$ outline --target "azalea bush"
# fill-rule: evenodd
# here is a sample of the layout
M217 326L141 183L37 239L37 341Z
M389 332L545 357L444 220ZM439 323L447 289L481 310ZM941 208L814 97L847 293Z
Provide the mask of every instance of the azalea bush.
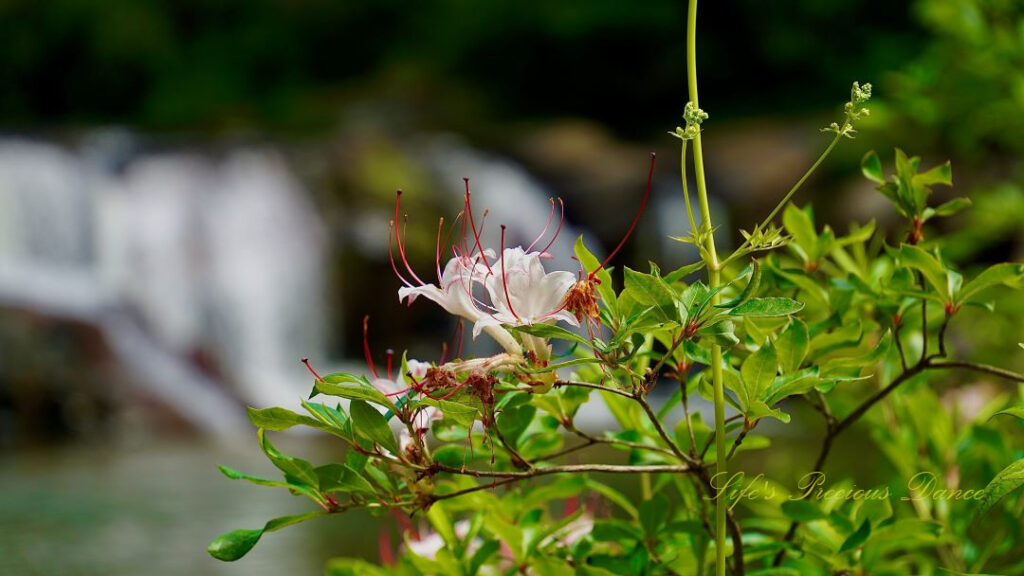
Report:
M932 202L933 189L952 186L952 167L896 152L864 155L862 169L904 224L884 231L873 222L853 222L841 233L816 221L811 205L792 204L795 194L835 147L853 138L871 95L871 85L854 83L841 118L823 130L832 137L821 156L733 251L719 252L708 201L701 138L708 116L698 104L695 56L696 1L691 1L688 22L688 101L674 135L681 143L682 187L691 234L676 239L698 247L700 260L677 270L614 268L615 256L642 220L656 166L652 155L636 216L617 247L602 259L591 253L582 237L575 241L576 270L550 270L545 266L564 217L564 206L552 200L549 223L528 246L506 246L504 227L497 246L483 245L483 214L474 205L468 179L461 213L439 225L434 270L427 274L408 260L400 192L388 233L398 299L409 305L437 305L455 317L473 337L493 340L501 352L485 357L463 357L458 339L435 361L366 350L366 374L320 374L307 362L315 382L303 414L280 408L249 408L260 447L284 478L260 478L222 466L227 477L277 487L312 500L309 513L271 519L261 528L230 531L211 542L208 552L219 560L239 560L266 534L303 521L360 509L399 517L404 537L397 550L382 550L379 565L359 559L333 559L328 574L855 574L1022 573L1022 435L1021 373L965 358L955 335L976 314L993 314L991 300L1024 286L1024 265L1011 263L960 271L945 258L932 222L970 207L969 199ZM793 425L791 414L811 414L816 454L782 454L801 469L790 476L768 465L738 467L737 453L770 449L773 433ZM857 486L849 475L829 475L835 442L851 434L877 450L890 479L873 486ZM345 449L343 461L316 464L276 449L271 435L300 425L334 436ZM598 432L577 424L579 410L590 403L603 405L615 425ZM999 386L995 391L967 397L978 377ZM693 407L700 397L714 408L707 420ZM621 490L624 481L637 483L638 490ZM688 187L690 165L696 186Z

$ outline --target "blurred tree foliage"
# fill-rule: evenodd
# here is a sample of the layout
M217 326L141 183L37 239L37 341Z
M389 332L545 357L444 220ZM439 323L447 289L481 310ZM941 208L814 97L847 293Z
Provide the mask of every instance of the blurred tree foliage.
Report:
M1017 0L925 0L916 4L915 11L918 18L935 36L926 50L890 78L892 100L899 110L898 116L908 122L904 128L908 136L923 134L933 137L932 145L975 160L989 152L1019 156L1024 150L1024 3Z
M665 126L665 110L677 109L684 96L682 27L684 4L671 0L652 0L636 5L610 0L583 3L449 0L414 2L407 0L273 0L173 1L5 0L0 3L0 32L5 48L0 54L0 124L24 128L102 123L126 123L157 130L251 129L324 130L336 122L339 105L358 97L410 99L439 122L459 126L492 119L502 121L571 114L587 116L611 126L626 136L646 135ZM717 104L716 116L828 105L853 77L873 77L897 67L920 49L924 33L908 21L909 14L880 1L781 0L768 6L752 0L707 5L707 30L730 30L702 39L704 90Z

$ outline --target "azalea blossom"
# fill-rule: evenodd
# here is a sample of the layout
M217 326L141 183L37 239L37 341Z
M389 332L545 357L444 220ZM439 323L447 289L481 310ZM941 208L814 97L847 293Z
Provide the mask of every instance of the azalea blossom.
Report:
M510 354L521 354L521 345L504 327L565 321L573 325L580 325L573 314L565 309L565 297L575 281L573 274L563 271L547 273L540 258L551 256L546 251L556 239L564 220L564 203L558 227L547 246L539 250L532 249L549 231L555 212L555 200L551 200L552 210L545 228L529 247L504 248L505 229L502 225L502 240L499 252L483 248L480 239L483 221L478 229L473 213L467 179L463 211L456 220L457 225L461 219L461 240L451 246L453 256L441 271L443 219L438 229L435 261L438 279L437 284L424 282L409 265L398 226L393 221L389 245L393 239L406 272L402 275L392 255L392 268L405 285L399 289L399 300L410 305L420 295L432 300L448 312L472 322L474 339L482 332L489 334ZM524 345L536 355L546 358L547 352L542 340L523 336ZM395 222L400 212L400 193L396 201Z

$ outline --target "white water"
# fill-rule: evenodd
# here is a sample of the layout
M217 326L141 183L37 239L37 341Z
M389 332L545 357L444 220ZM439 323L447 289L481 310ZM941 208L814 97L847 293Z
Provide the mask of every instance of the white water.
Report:
M80 319L100 327L110 348L146 389L202 429L217 433L235 429L244 417L222 385L187 359L191 352L212 349L220 372L245 402L294 405L310 384L296 359L322 349L322 266L326 249L322 226L304 191L278 154L266 149L235 150L220 159L194 153L157 153L123 159L118 147L92 145L85 154L45 143L11 140L0 142L0 305L30 308L52 316Z

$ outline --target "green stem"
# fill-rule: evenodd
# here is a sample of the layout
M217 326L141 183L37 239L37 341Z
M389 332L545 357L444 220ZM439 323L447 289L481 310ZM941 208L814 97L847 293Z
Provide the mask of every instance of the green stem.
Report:
M701 136L699 131L693 140L693 157L698 199L701 212L701 224L706 237L706 265L708 272L710 289L716 288L721 280L720 268L713 233L704 169ZM716 344L712 346L712 371L714 395L716 441L716 474L722 477L727 476L725 419L724 410L724 392L722 366L722 348ZM697 82L696 53L696 30L697 0L690 0L688 10L687 33L687 75L690 100L699 109ZM721 497L715 499L716 505L715 528L716 576L725 576L726 499ZM720 304L720 294L713 296L713 304Z
M686 157L688 145L687 140L683 140L681 148L680 167L681 180L687 214L689 221L691 233L696 239L698 232L690 199L688 188L686 165Z
M758 225L758 230L762 230L768 226L778 214L789 202L795 194L831 153L842 137L842 134L837 134L813 164L794 185L763 221ZM751 243L749 237L723 262L722 267L743 254L743 250Z

